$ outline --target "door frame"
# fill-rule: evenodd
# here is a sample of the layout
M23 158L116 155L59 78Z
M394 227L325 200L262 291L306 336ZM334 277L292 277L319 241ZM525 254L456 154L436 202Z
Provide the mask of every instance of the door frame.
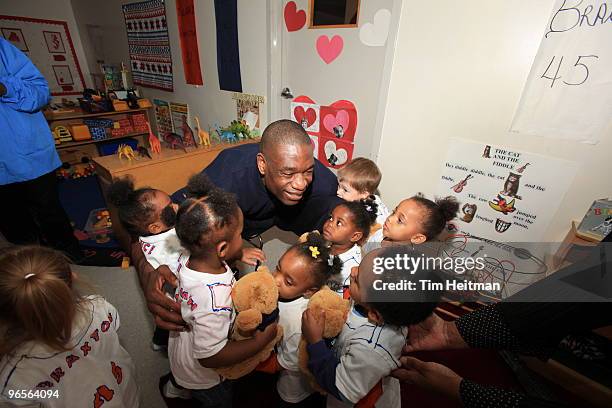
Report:
M283 87L283 82L286 74L282 59L284 24L283 18L285 0L267 0L268 21L267 26L267 39L268 47L267 52L268 92L267 110L269 122L281 119L283 106L280 94ZM395 52L399 29L399 25L403 0L392 0L391 20L382 71L381 84L379 92L375 123L369 157L373 161L378 162L380 147L383 141L384 122Z

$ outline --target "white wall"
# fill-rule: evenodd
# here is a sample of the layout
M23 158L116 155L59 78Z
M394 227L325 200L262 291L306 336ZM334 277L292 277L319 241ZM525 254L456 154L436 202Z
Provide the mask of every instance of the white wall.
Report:
M560 241L569 229L571 220L580 220L594 199L612 196L611 174L612 128L607 133L607 137L596 146L511 133L508 131L525 82L552 10L554 0L520 0L514 1L466 0L461 2L446 0L431 2L405 0L402 9L382 133L382 139L377 160L383 174L381 192L388 205L393 207L402 199L420 191L431 197L437 190L442 161L446 158L448 141L452 136L507 146L514 149L575 161L580 165L578 172L559 208L544 240Z
M75 20L70 0L9 0L0 1L0 14L15 16L66 21L71 35L72 40L82 73L85 79L86 86L91 86L92 83L89 69L81 40L81 35Z

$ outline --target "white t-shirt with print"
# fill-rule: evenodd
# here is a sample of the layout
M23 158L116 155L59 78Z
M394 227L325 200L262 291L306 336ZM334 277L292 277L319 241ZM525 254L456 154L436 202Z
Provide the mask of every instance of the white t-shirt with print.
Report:
M134 377L135 368L131 357L120 344L117 332L120 325L118 311L103 298L98 296L88 296L83 299L81 312L77 316L73 325L71 341L75 346L65 351L58 351L36 342L26 342L11 354L3 357L0 361L0 407L5 399L17 406L36 406L34 400L20 399L9 399L9 390L38 390L57 391L58 398L37 399L44 407L57 408L81 408L101 406L105 408L120 407L139 407L138 387Z
M362 257L361 247L356 244L344 253L336 255L342 262L342 268L339 274L330 279L329 286L339 294L343 294L343 287L346 287L350 285L350 276L352 268L360 264Z
M190 327L190 331L176 332L170 332L168 355L173 376L178 384L189 389L209 389L220 383L221 378L214 370L204 367L197 360L215 355L226 345L235 316L231 296L232 288L235 282L232 270L226 264L226 271L221 274L213 274L195 271L187 267L189 257L184 255L179 258L178 271L179 284L175 293L175 300L181 301L181 314L183 319Z
M313 391L304 375L300 372L298 364L298 348L301 337L301 324L302 314L307 307L308 303L308 299L301 297L292 301L288 302L279 301L278 305L279 309L279 325L283 327L283 337L280 343L276 345L277 359L280 365L285 369L280 372L277 382L277 390L281 398L285 401L291 403L298 403L308 397Z
M334 346L334 351L340 361L336 369L336 386L342 395L355 404L360 400L382 379L383 393L374 406L381 408L399 408L401 404L400 386L398 380L389 376L391 371L401 366L399 360L402 349L405 344L408 329L385 324L381 325L374 325L352 307L346 322ZM328 394L327 407L345 407L350 406L332 396Z
M161 265L168 265L173 273L176 273L178 258L184 250L180 243L179 239L176 234L175 227L165 232L159 234L148 236L142 236L138 238L144 255L147 261L153 268L157 268Z

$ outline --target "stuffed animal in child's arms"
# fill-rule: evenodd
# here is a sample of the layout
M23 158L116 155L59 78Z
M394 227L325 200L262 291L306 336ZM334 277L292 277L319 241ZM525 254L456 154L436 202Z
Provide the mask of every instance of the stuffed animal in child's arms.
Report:
M349 300L340 298L337 293L325 286L315 293L310 299L307 307L315 311L322 310L325 312L325 322L323 334L323 339L331 339L339 335L346 321L350 307ZM308 379L310 384L314 390L324 395L327 393L319 386L314 377L308 368L308 362L309 358L307 348L307 343L303 335L298 348L298 364L300 369Z
M276 322L278 317L278 289L274 279L267 267L263 266L256 271L248 274L238 280L232 290L232 300L237 314L230 340L238 341L253 337L256 330L264 330L268 325ZM273 350L275 345L281 340L283 332L281 326L277 326L277 335L270 343L256 354L248 359L234 365L215 369L218 374L228 379L236 379L244 376L254 370L259 363L267 359Z

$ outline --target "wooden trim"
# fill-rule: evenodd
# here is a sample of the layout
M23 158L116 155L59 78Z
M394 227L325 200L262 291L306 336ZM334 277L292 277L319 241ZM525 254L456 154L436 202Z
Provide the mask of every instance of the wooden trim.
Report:
M309 0L309 6L308 29L323 29L346 28L357 28L359 24L360 8L361 4L361 0L358 0L356 16L356 24L325 25L321 25L315 26L313 25L314 13L314 0Z
M54 114L45 114L45 117L48 122L72 119L88 118L97 117L101 117L122 114L126 114L147 111L151 108L138 108L136 109L132 109L121 111L116 111L96 113L86 113L81 110L74 112Z

